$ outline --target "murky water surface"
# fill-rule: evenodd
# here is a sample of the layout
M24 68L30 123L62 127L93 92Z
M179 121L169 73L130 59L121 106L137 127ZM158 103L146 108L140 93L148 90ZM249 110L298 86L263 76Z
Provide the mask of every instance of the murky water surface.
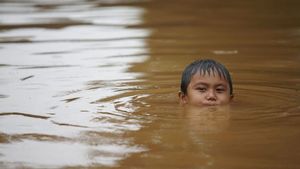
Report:
M300 168L300 90L300 3L295 0L238 1L184 0L169 1L107 0L69 0L65 1L53 0L40 1L36 0L19 1L4 0L0 2L0 168L156 168L221 169L251 169L255 168L290 169ZM187 64L198 58L213 58L225 64L232 74L235 97L233 103L227 107L222 107L184 110L178 104L177 97L181 72Z

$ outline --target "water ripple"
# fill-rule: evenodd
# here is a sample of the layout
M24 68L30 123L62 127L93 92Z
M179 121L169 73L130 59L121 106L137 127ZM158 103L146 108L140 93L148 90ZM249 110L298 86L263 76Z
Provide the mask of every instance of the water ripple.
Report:
M239 112L241 111L245 113L238 115L234 116L236 120L262 120L279 119L300 116L299 111L300 108L298 104L298 100L300 97L299 93L296 92L295 89L291 89L287 88L257 85L239 85L238 89L238 93L236 103L234 103L235 107L235 111ZM240 109L240 106L243 107L243 110Z
M44 119L48 119L51 117L47 116L45 116L30 114L26 113L14 112L7 112L5 113L0 113L0 116L3 116L16 115L28 117L35 118Z

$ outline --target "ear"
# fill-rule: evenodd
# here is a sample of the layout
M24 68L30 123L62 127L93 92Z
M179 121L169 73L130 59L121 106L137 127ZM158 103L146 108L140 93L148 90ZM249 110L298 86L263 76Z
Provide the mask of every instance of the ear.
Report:
M230 97L230 101L232 101L234 97L234 94L231 94Z
M187 103L187 96L181 91L178 92L179 101L180 105L183 105Z

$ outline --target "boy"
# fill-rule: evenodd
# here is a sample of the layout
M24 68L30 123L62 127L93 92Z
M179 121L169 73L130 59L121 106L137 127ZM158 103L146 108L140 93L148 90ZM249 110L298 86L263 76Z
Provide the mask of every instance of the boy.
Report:
M180 105L188 105L201 107L206 106L227 105L233 98L233 93L231 77L228 71L225 66L218 62L214 60L208 59L203 60L197 60L192 63L186 67L182 74L181 85L181 90L178 95L180 100Z

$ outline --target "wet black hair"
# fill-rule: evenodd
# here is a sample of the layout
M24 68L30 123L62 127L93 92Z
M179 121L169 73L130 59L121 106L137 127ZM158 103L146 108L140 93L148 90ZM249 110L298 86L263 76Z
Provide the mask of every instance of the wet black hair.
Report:
M187 89L193 75L197 73L198 71L200 74L201 75L205 75L206 73L210 76L211 74L215 75L216 72L220 77L221 78L225 79L228 82L230 90L230 95L233 95L233 90L231 77L229 72L225 66L218 62L214 60L210 59L203 59L201 60L197 60L188 65L184 70L182 74L181 85L181 92L186 95L187 93Z

